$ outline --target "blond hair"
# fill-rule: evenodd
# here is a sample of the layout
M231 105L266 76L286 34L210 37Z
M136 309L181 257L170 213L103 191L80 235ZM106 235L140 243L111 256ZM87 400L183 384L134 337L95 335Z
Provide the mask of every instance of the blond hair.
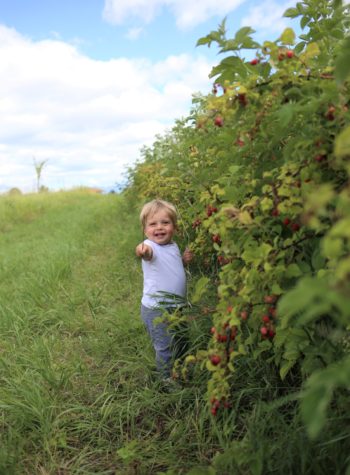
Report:
M148 218L156 213L161 210L165 210L172 222L175 227L177 226L177 213L176 209L174 205L166 201L158 199L155 199L145 204L142 209L140 215L140 219L143 229L145 229L146 223Z

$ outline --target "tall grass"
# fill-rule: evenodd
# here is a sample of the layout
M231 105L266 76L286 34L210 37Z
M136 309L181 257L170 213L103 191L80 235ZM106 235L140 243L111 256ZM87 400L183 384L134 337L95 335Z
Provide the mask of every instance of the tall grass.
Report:
M189 458L195 459L192 447L182 443L183 435L198 431L192 415L193 430L188 430L189 421L182 418L189 405L198 404L199 394L181 390L178 395L162 393L154 374L152 350L139 317L141 278L139 265L134 256L134 247L140 238L137 220L119 196L93 196L82 193L63 193L0 199L3 220L0 238L0 303L0 408L1 414L0 449L0 473L151 473L186 463L180 460L174 446L184 446ZM15 215L5 215L7 209L15 209Z
M174 393L164 392L155 374L153 352L139 316L141 285L140 264L134 256L134 247L141 237L136 213L122 197L115 195L96 196L83 193L58 193L23 197L0 199L0 210L17 209L14 215L7 214L0 232L0 474L19 474L169 474L263 475L268 473L323 474L332 466L332 474L341 474L346 460L346 434L343 423L337 433L338 423L342 415L334 414L329 433L315 443L308 440L298 415L296 402L271 371L271 365L246 359L238 368L237 384L232 395L233 408L222 411L217 419L211 416L206 405L206 378L194 368L191 377ZM192 349L205 347L211 324L210 317L194 307L188 310Z

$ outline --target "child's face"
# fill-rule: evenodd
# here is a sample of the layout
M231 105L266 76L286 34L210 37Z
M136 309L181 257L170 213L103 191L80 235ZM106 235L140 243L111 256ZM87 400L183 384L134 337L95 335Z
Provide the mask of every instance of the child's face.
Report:
M175 231L175 227L166 210L160 210L151 216L147 218L144 232L148 239L160 245L164 245L169 243L171 241Z

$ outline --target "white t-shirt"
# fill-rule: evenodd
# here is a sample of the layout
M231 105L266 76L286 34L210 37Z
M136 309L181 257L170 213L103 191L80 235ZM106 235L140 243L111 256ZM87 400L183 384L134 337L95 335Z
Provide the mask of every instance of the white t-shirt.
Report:
M167 306L176 306L178 303L164 296L163 292L174 294L181 297L185 297L186 291L186 276L179 248L175 241L162 246L147 239L143 242L152 247L153 253L152 259L149 261L142 259L142 265L144 280L142 304L149 308L153 308L162 302L167 301Z

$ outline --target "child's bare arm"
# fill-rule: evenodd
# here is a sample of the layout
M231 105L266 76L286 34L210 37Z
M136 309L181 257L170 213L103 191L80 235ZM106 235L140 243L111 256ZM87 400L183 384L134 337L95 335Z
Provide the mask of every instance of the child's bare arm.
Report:
M137 256L147 261L152 259L153 255L153 251L151 247L151 246L148 245L143 243L141 243L136 247L135 251Z
M194 256L192 251L188 248L186 248L183 254L182 258L183 262L185 265L189 264L192 260Z

